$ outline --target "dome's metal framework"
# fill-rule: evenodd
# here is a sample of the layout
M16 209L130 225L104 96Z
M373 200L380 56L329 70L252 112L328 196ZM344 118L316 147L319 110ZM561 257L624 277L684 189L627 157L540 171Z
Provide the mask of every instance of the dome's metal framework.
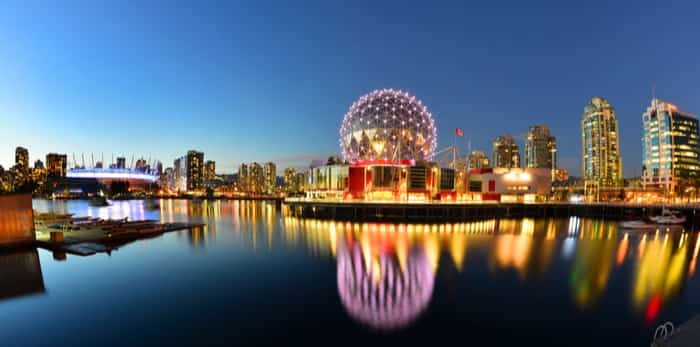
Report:
M437 145L437 133L433 117L424 104L414 96L401 90L387 89L374 91L361 97L351 105L343 120L340 130L339 144L344 161L355 162L363 160L386 160L399 162L403 160L428 161L432 159Z

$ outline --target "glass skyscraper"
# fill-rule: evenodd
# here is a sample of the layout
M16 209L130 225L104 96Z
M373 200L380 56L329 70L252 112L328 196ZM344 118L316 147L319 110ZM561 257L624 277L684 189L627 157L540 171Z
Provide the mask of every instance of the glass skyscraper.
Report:
M532 168L543 168L556 169L556 141L555 137L551 135L550 130L546 125L534 125L529 127L527 137L525 144L525 167Z
M694 186L700 176L700 156L698 119L695 115L679 110L676 105L654 98L643 116L643 164L642 181L645 188L649 186L662 188L667 192L672 194L677 193L685 186Z
M611 192L622 185L622 161L619 148L619 131L614 107L605 98L593 97L584 109L581 122L582 134L582 171L586 197L598 200L602 192Z
M492 163L493 167L504 168L520 168L520 156L519 147L514 137L510 135L502 135L497 137L493 143L493 161Z

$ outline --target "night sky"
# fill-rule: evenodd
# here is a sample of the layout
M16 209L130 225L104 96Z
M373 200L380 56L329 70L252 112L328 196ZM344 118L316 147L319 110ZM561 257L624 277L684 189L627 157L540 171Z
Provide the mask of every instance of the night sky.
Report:
M277 161L281 167L307 165L311 159L338 153L338 128L349 105L361 95L378 88L399 88L418 96L435 116L440 148L451 145L455 126L464 129L466 137L458 142L464 152L468 139L474 148L491 152L491 141L499 134L510 133L522 139L529 124L548 124L559 141L559 163L580 177L580 116L590 96L604 96L615 106L620 126L624 175L640 175L641 160L641 115L652 98L651 86L655 83L657 96L693 113L700 112L700 1L537 2L533 1L418 2L400 1L240 1L212 2L42 1L2 1L0 19L0 164L7 168L13 164L15 145L28 146L32 162L50 152L103 155L108 162L112 154L160 159L167 166L189 149L205 151L205 159L216 160L219 173L232 173L241 161Z

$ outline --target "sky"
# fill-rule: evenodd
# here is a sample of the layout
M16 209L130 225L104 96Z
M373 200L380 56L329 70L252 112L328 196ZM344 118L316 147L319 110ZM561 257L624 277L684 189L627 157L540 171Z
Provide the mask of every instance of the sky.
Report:
M289 1L58 1L4 0L0 14L0 166L11 167L16 145L29 148L31 162L51 152L99 157L109 162L113 154L158 159L170 167L173 160L192 148L205 152L205 160L216 160L218 173L234 173L241 161L276 161L279 167L307 165L313 159L338 154L338 131L344 114L355 99L375 89L392 88L408 91L428 105L438 128L438 149L452 144L456 126L464 130L465 138L457 141L463 154L468 146L491 153L491 141L500 134L513 134L521 140L531 124L547 124L558 139L559 163L580 177L580 118L590 96L605 96L617 110L625 176L637 176L641 170L641 116L650 101L654 84L657 96L693 113L700 113L700 2L648 1L573 2L561 1L361 1L357 0Z

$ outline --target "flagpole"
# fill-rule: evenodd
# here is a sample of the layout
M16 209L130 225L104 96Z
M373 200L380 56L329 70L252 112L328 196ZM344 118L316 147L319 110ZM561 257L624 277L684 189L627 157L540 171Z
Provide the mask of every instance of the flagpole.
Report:
M455 129L455 131L452 135L452 169L457 170L457 129Z

